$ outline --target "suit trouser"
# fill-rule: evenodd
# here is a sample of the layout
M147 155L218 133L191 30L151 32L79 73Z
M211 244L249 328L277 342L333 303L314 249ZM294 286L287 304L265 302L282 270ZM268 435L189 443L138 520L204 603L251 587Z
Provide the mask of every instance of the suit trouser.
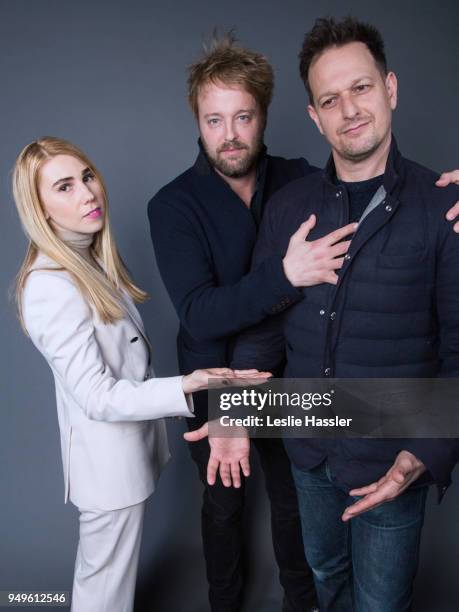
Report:
M209 445L207 439L189 445L192 457L198 467L200 478L204 485L202 513L202 535L209 587L209 598L212 612L241 612L244 570L243 565L243 540L242 519L244 503L244 486L238 489L224 487L218 477L215 485L209 486L206 480L206 473L209 454ZM271 508L271 526L274 552L279 568L280 581L285 593L283 608L286 612L307 612L316 602L312 572L305 560L296 492L290 468L290 463L281 439L253 439L252 443L257 449L264 474ZM189 427L195 427L195 422L188 422Z
M80 536L76 560L73 587L71 612L133 612L136 578L142 531L145 501L132 506L112 511L89 510L80 508Z

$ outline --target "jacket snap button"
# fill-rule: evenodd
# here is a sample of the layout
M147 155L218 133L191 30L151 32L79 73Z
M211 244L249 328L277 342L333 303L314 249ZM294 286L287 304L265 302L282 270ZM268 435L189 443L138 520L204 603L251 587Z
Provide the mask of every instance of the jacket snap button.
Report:
M346 261L349 261L351 259L351 255L347 253L344 257L345 262Z
M330 315L330 319L333 320L336 318L336 312L332 312Z
M321 309L319 312L319 313L321 316L325 315L325 310Z
M341 191L337 191L335 195L336 195L336 199L337 198L341 196Z
M325 376L330 376L331 370L330 368L326 368L324 371Z
M388 205L385 208L385 209L387 212L391 212L392 210L392 206Z

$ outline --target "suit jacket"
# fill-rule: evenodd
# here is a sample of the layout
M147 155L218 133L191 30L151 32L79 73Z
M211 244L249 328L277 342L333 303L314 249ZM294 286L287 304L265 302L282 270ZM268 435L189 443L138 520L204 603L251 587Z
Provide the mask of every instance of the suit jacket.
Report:
M163 416L192 416L192 400L185 397L181 384L181 376L156 379L150 367L149 345L140 316L128 294L122 297L127 316L112 325L105 325L83 297L69 274L44 255L39 254L25 285L23 300L23 314L26 328L32 341L48 362L54 375L65 484L65 501L69 499L80 508L112 510L140 503L153 492L160 471L169 458L166 428Z

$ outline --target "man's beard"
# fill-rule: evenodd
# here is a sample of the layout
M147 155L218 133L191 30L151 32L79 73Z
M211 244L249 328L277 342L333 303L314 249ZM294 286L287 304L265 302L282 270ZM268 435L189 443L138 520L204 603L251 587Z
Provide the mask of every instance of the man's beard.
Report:
M363 161L371 156L379 147L383 141L385 137L380 137L374 132L368 136L366 140L359 145L358 148L351 143L343 145L338 152L343 159L356 163Z
M340 156L347 160L352 162L357 163L364 160L369 158L379 147L383 139L379 140L374 140L369 142L364 146L361 147L357 150L351 147L344 146L339 152Z
M211 163L220 173L229 178L240 178L246 176L255 166L263 146L263 131L258 136L251 148L247 145L241 142L236 139L231 141L225 141L217 150L216 155L210 152L204 140L202 140L206 153ZM230 149L234 149L249 152L237 160L228 160L220 157L220 153Z

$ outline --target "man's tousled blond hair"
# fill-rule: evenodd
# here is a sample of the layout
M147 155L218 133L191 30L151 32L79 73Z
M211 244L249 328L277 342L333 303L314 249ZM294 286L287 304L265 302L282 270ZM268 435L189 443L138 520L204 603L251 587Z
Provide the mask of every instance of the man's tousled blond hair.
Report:
M272 67L265 56L242 47L238 44L233 32L231 31L219 38L215 32L209 45L205 46L203 58L189 66L188 87L188 99L194 115L198 119L198 97L201 91L206 85L222 83L228 86L240 86L252 95L259 105L265 120L272 97L274 85L274 76Z

